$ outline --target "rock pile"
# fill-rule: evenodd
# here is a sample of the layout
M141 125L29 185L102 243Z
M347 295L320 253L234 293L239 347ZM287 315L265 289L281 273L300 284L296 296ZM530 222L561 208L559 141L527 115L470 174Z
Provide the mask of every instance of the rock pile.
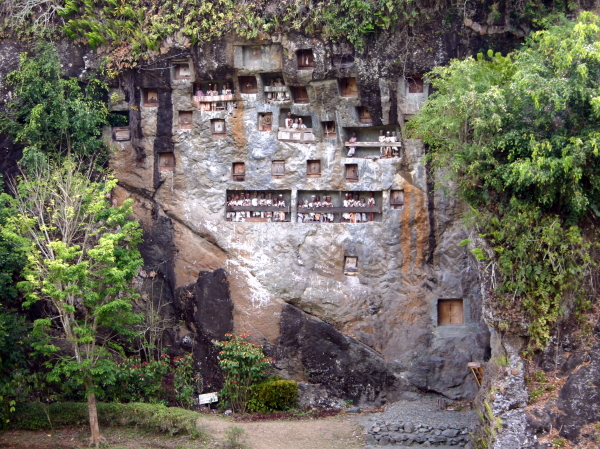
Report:
M389 445L412 446L421 446L425 447L445 445L446 446L472 447L470 434L473 430L468 427L454 427L441 425L437 426L432 426L421 424L415 424L403 422L388 422L378 421L367 431L366 440L367 445L378 445L385 446Z

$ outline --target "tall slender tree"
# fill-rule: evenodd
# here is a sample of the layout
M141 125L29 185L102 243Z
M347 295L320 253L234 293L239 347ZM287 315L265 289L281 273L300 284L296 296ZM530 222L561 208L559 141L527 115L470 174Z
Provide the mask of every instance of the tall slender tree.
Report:
M132 312L132 300L136 298L131 281L143 262L137 247L143 234L137 221L130 220L132 201L127 199L122 206L111 206L108 198L117 181L108 176L82 170L81 166L68 159L59 165L55 163L36 164L23 174L18 186L13 184L15 214L9 218L9 227L29 241L28 263L24 270L24 280L18 284L26 293L25 306L40 301L48 301L55 316L37 320L34 324L34 332L44 333L53 328L59 328L70 348L67 355L56 356L51 363L50 380L59 381L66 376L84 386L88 402L91 432L91 443L97 446L101 441L96 406L96 387L99 376L105 378L115 375L109 351L125 337L134 337L130 327L141 318ZM41 349L50 354L57 353L58 347L54 344L47 344Z

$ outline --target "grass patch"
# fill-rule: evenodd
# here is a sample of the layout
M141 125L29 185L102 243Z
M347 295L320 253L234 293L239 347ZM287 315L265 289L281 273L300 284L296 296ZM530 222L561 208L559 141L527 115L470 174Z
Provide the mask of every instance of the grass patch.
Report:
M157 431L173 435L178 434L186 434L193 438L208 439L208 435L197 427L196 423L200 415L196 412L175 407L169 407L159 404L133 403L124 404L116 403L97 403L100 426L138 426L153 431ZM9 423L6 426L11 429L34 430L46 430L70 426L87 425L89 421L87 403L55 403L48 405L37 403L29 403L25 404L19 404Z

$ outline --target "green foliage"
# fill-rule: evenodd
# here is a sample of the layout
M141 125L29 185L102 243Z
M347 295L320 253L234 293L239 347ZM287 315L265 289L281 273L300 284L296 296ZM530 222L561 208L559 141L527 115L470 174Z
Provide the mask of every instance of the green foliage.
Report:
M11 214L10 199L8 195L0 193L0 300L5 309L17 298L16 280L26 263L26 257L21 243L16 236L7 231L6 226L7 217ZM0 177L0 192L3 188ZM0 323L0 332L3 327Z
M265 379L272 361L264 355L262 346L244 340L250 334L243 334L239 336L232 334L226 334L226 340L214 344L219 350L219 365L224 374L224 386L220 393L222 398L229 400L234 411L245 412L250 398L253 385Z
M142 361L139 356L130 357L116 364L114 376L103 380L100 386L102 400L113 402L142 402L167 404L172 402L189 409L194 402L193 398L198 382L198 377L193 374L193 357L191 353L181 357L175 357L171 364L168 355L164 354L157 360Z
M98 403L98 415L101 424L108 426L140 426L148 429L172 434L179 433L185 433L194 438L206 439L206 434L195 425L201 415L195 412L175 407L167 407L161 404L130 403L126 404L112 403ZM86 403L60 403L56 402L49 405L46 412L43 405L39 403L28 403L18 405L14 417L8 427L16 429L33 430L50 429L50 421L55 428L85 424L89 418Z
M45 158L54 159L60 155L70 155L80 158L89 158L93 156L101 163L106 161L107 151L101 137L102 126L105 125L108 112L103 96L106 91L106 84L91 75L84 86L78 78L64 78L58 54L53 45L39 41L33 55L25 53L21 55L20 68L7 76L7 85L12 88L12 95L6 106L0 113L0 132L5 132L16 142L21 143L25 146L23 163L29 166Z
M53 317L39 319L34 322L33 334L41 339L33 347L42 354L53 358L44 364L50 369L47 377L49 381L59 383L66 379L72 384L84 386L92 410L95 403L96 386L100 378L104 381L115 379L115 365L110 356L112 350L123 352L116 338L123 342L136 336L130 328L142 318L132 312L132 302L137 296L133 291L132 281L142 262L137 246L141 240L142 232L138 223L129 219L132 212L131 200L116 208L107 201L117 181L90 170L82 173L82 167L67 159L61 164L36 164L23 175L18 186L13 186L15 197L12 202L15 212L7 221L7 228L28 241L28 263L23 272L24 280L17 285L26 293L24 304L27 308L38 301L48 301L56 312ZM72 348L72 352L61 354L58 347L43 340L43 336L52 336L55 328L59 329L65 341ZM100 439L96 428L92 428L93 438Z
M498 432L502 429L503 425L501 418L495 417L491 406L487 398L484 402L484 408L483 412L477 411L480 422L479 435L471 435L472 440L476 449L487 449L493 447L493 443L495 442Z
M194 392L198 377L193 377L193 355L189 353L181 357L175 357L173 361L174 365L173 376L173 390L175 394L175 398L178 404L183 407L189 408L195 403L193 397Z
M135 402L164 403L168 396L167 388L165 382L170 370L169 360L167 355L163 355L159 361L154 360L142 361L139 356L126 358L123 362L116 364L114 376L105 380L101 386L102 398L108 401L115 402Z
M421 136L430 147L430 158L434 166L454 181L461 197L471 205L476 225L494 252L502 283L497 290L498 300L507 307L519 310L527 316L532 347L545 346L551 328L567 303L574 300L580 312L590 307L582 285L594 266L590 254L592 247L583 240L578 224L588 216L600 216L600 157L598 147L600 140L600 49L598 36L600 20L592 13L582 13L576 22L567 22L533 34L523 48L505 57L491 51L463 61L453 60L448 67L438 67L428 75L435 91L420 113L407 124L412 136ZM480 248L473 251L477 259L488 257Z
M253 386L251 396L247 406L249 410L255 412L261 412L266 413L278 411L286 411L295 407L298 395L298 386L297 382L277 377L272 377Z
M565 439L559 438L553 438L552 442L552 446L558 448L562 448L566 446L567 445L567 441Z
M243 439L245 431L241 428L234 426L232 426L225 431L225 436L226 440L223 446L223 449L249 449L249 446L243 443Z

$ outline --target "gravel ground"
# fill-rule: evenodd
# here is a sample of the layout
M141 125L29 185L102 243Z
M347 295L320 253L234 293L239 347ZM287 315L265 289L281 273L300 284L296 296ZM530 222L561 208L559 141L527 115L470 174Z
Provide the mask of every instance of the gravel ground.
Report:
M414 425L420 424L426 426L441 427L439 426L452 427L458 427L462 428L466 427L473 429L477 426L479 421L477 414L474 410L464 410L460 411L442 410L438 405L437 400L440 396L420 396L412 400L403 400L389 404L385 407L383 412L377 413L370 413L360 414L356 416L357 421L364 429L365 433L377 423L383 422L388 423L410 423ZM453 408L451 401L448 401L449 405L449 410ZM377 449L382 449L385 447L378 444ZM397 448L400 446L384 446L391 448ZM458 446L451 446L455 448Z

